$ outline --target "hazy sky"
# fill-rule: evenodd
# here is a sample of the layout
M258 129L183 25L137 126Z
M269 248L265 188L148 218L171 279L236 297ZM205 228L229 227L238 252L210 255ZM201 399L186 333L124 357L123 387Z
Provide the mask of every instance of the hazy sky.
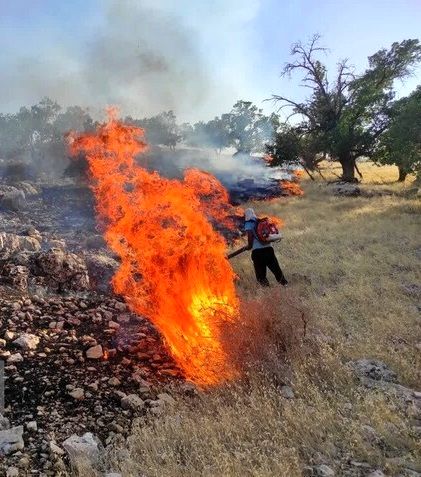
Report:
M78 104L91 107L93 112L100 111L108 104L118 104L124 113L140 117L173 108L181 120L208 119L229 110L237 99L250 99L269 112L275 107L262 101L274 92L299 99L307 91L299 88L297 79L278 78L283 64L288 60L291 42L304 41L316 33L322 34L322 44L331 48L325 62L333 69L338 60L348 57L360 72L367 66L367 56L402 39L421 37L421 0L135 0L0 0L0 112L13 112L23 105L34 104L46 95L65 105ZM398 85L401 94L405 94L421 82L418 68L418 77L412 77L403 85Z

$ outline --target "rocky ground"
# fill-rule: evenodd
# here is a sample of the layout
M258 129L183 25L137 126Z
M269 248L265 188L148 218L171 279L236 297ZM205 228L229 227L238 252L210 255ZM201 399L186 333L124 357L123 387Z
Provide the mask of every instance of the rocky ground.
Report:
M2 186L0 201L0 364L4 365L5 401L0 424L0 469L10 475L55 475L64 471L76 437L92 432L93 446L98 438L105 446L117 436L128 435L133 417L147 413L158 414L173 401L169 391L173 386L183 382L181 373L166 352L158 334L149 322L131 313L121 298L113 295L109 282L118 262L106 248L103 240L96 230L91 196L88 190L67 185L38 187L25 182L13 188Z

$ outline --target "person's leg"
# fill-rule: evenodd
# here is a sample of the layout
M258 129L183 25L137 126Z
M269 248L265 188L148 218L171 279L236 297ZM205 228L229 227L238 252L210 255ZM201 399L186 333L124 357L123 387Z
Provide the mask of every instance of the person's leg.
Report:
M268 252L267 258L267 262L266 262L268 267L274 275L277 281L283 285L287 285L288 283L284 275L277 259L274 252L273 248L267 248Z
M266 272L266 262L264 254L262 252L263 249L252 250L252 258L254 266L256 278L259 283L263 286L269 286L269 283L267 279Z

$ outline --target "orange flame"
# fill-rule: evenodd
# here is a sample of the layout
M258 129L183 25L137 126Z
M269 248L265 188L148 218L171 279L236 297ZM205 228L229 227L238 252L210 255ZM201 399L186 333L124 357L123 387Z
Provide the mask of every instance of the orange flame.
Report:
M98 214L106 224L105 238L111 249L121 257L121 264L113 280L114 291L124 296L132 310L153 322L163 335L171 353L188 378L201 385L212 385L234 377L236 373L229 361L221 340L222 326L237 319L239 305L234 286L235 275L225 256L226 247L224 240L212 227L205 215L222 214L227 193L216 179L209 175L195 170L187 171L184 181L163 178L156 172L150 173L136 163L135 156L148 148L143 141L144 131L137 127L119 122L111 111L108 122L99 126L95 134L69 134L69 145L72 156L84 152L87 158L93 181L92 188L96 197ZM201 201L200 197L212 193L213 204ZM214 198L215 186L218 192Z
M299 196L303 195L305 193L297 182L293 182L286 180L281 180L280 183L281 187L283 191L287 192L288 195Z

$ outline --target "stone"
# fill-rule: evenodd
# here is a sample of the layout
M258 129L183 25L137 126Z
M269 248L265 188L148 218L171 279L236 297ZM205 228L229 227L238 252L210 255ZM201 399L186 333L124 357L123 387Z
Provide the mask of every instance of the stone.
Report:
M113 472L109 473L107 473L106 472L105 477L122 477L122 474Z
M17 189L16 187L4 185L0 185L0 209L6 210L17 211L24 209L27 206L25 194L22 190Z
M167 405L172 405L176 404L176 400L170 395L167 393L161 393L157 395L157 399L161 402Z
M6 471L6 477L18 477L19 475L19 469L17 467L11 466L12 467L8 467Z
M88 432L81 436L74 434L65 440L62 444L63 448L67 453L71 462L75 462L80 459L86 459L89 461L94 463L98 461L102 448L100 441L93 434Z
M115 377L113 377L108 380L108 384L112 386L119 386L121 383L119 379Z
M16 451L24 449L23 432L23 426L17 426L9 429L4 430L0 431L0 455L7 455Z
M111 280L119 266L119 263L114 259L105 254L95 253L90 252L85 254L85 260L87 267L91 286L98 291L104 293L108 293L112 291Z
M324 464L314 466L315 474L318 477L335 477L336 474L332 468Z
M50 441L49 445L51 453L59 455L64 455L65 453L65 451L54 442L52 441Z
M293 391L292 388L286 385L282 385L284 386L281 386L280 391L281 396L287 399L293 399L295 396Z
M97 345L90 348L86 351L86 354L87 358L92 359L99 359L103 357L103 349L101 345Z
M35 421L30 421L26 423L26 427L29 431L36 432L38 428L37 426L37 422Z
M15 353L8 357L7 362L8 363L10 364L15 363L22 362L23 360L23 358L21 354L19 353Z
M121 407L126 410L139 411L144 408L144 402L138 395L134 394L129 394L121 399Z
M72 398L76 400L80 400L84 399L85 395L84 390L81 388L75 388L75 389L69 392L69 394Z
M13 343L23 349L28 350L34 350L36 349L38 345L40 340L38 336L28 333L23 333L23 334L19 336L20 337L13 341Z
M360 359L350 363L350 365L354 370L359 377L364 377L379 381L396 382L397 378L396 373L389 368L385 363L379 360L373 359Z
M381 470L377 469L368 474L367 477L386 477L386 476Z

